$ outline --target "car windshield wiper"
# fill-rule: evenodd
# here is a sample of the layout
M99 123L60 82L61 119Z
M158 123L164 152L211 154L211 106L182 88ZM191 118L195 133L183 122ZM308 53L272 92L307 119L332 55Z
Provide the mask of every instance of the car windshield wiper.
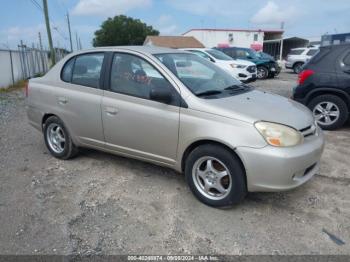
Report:
M232 85L225 88L224 90L242 90L247 88L246 86L239 84L235 85Z
M199 97L202 96L207 96L221 94L222 92L223 91L215 90L208 90L201 92L195 94Z

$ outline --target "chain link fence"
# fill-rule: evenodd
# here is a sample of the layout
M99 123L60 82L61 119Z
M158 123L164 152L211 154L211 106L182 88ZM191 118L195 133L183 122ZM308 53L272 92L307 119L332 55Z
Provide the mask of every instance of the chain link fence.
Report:
M35 48L31 48L23 45L18 47L18 50L0 49L0 88L6 88L12 85L21 80L28 79L40 75L45 74L49 70L51 62L50 61L49 52ZM64 57L67 54L60 51L61 50L56 50L56 61L58 61Z

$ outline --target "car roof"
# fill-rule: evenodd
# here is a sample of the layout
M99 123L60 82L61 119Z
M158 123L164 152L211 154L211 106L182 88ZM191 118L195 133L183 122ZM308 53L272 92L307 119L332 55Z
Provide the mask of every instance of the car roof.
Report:
M252 48L240 47L223 47L221 48L217 48L219 49L223 49L221 50L228 49L238 49L245 50L249 50Z
M306 47L301 47L297 48L293 48L290 50L304 50L308 48Z
M98 47L85 50L83 50L79 53L91 52L96 51L111 51L109 52L125 50L126 51L132 51L139 52L141 53L154 55L154 54L175 53L184 53L184 50L175 49L162 47L154 46L109 46L105 47Z
M181 48L183 49L178 49L181 50L188 51L189 50L193 50L204 51L211 50L211 48Z
M330 45L326 45L319 47L322 48L330 48L334 49L341 48L346 48L350 47L350 43L348 42L344 42L346 43L342 43Z

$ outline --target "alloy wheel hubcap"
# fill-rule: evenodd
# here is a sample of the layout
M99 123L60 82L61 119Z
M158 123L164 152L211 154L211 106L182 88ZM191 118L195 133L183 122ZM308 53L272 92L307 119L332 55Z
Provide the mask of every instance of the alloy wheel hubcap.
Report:
M296 71L295 69L296 73L300 73L302 69L302 65L298 65L297 67L296 65Z
M340 115L340 111L337 105L332 102L322 102L318 104L317 104L313 110L313 114L317 122L322 125L330 125L334 123L338 120Z
M59 125L55 123L51 123L47 129L47 133L48 143L50 147L54 152L59 154L63 152L65 148L65 141L66 143L65 136L63 130Z
M258 70L257 74L258 78L264 78L266 74L265 70L263 69L258 69Z
M219 160L213 157L206 156L201 158L196 161L193 167L192 174L193 180L196 187L202 195L210 199L215 200L219 200L225 198L229 193L232 186L232 180L231 175L227 167Z

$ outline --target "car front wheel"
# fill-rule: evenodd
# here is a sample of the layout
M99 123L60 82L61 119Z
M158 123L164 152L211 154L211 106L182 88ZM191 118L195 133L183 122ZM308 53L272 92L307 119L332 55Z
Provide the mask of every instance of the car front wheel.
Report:
M266 79L268 77L269 73L267 68L263 66L259 66L257 69L257 78L260 79Z
M236 204L243 200L247 192L245 178L245 173L237 156L223 147L213 144L206 144L198 147L191 152L186 161L185 172L186 179L193 194L202 202L208 205L216 207L229 206Z
M334 95L321 95L312 99L308 106L313 113L314 117L318 124L322 129L329 130L333 130L342 127L347 120L348 116L348 110L347 106L343 100L339 97Z
M298 74L302 71L303 65L303 63L296 63L293 67L293 69L294 73Z

